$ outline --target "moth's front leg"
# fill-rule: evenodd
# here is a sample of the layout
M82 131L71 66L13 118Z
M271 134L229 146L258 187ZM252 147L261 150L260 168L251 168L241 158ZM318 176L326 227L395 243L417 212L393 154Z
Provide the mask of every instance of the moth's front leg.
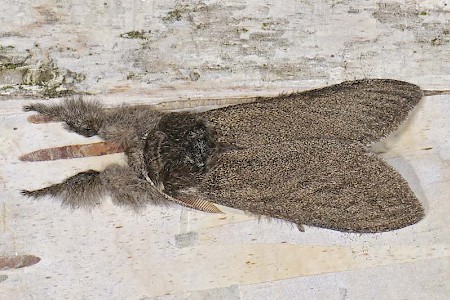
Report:
M48 196L60 198L64 206L68 206L72 208L88 207L94 207L100 205L103 198L108 195L112 198L113 202L119 205L127 206L137 210L150 203L155 204L160 204L169 202L163 196L163 195L143 179L140 179L134 171L127 166L111 165L101 172L93 170L82 172L68 178L62 182L40 189L31 191L23 190L22 194L30 197L37 198Z
M68 178L61 183L56 184L36 190L31 191L27 190L22 190L23 195L35 198L46 197L44 196L60 197L64 206L68 206L72 208L87 207L91 207L99 205L101 202L101 198L106 191L101 181L100 172L92 170L82 172Z
M89 137L96 135L103 124L106 115L100 103L96 101L90 101L88 102L84 101L80 98L76 99L67 99L61 104L48 104L36 103L24 106L23 111L35 111L53 120L61 121L67 124L66 128L69 130L84 136Z

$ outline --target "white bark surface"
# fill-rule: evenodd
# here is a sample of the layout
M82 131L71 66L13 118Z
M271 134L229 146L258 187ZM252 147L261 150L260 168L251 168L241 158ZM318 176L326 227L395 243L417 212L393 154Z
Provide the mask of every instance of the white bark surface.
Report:
M0 299L220 299L447 299L450 294L450 229L448 224L450 209L450 95L425 97L420 106L401 131L384 142L387 151L383 156L406 178L426 208L426 218L414 226L383 234L357 235L309 227L303 233L287 223L260 221L239 211L229 210L227 215L211 215L177 207L149 207L138 214L112 205L107 198L103 207L89 211L64 209L53 199L34 201L21 196L18 190L39 188L89 168L101 169L112 162L124 161L122 155L33 163L17 161L21 154L48 147L97 141L63 131L60 124L33 125L26 122L26 114L21 112L21 106L29 101L59 101L51 98L80 93L108 104L177 101L178 106L200 105L207 99L238 99L303 90L359 78L392 78L412 82L426 89L450 90L450 3L446 1L296 1L177 1L147 0L124 1L116 0L44 1L4 0L0 8L0 256L31 254L42 258L38 264L21 269L0 271Z

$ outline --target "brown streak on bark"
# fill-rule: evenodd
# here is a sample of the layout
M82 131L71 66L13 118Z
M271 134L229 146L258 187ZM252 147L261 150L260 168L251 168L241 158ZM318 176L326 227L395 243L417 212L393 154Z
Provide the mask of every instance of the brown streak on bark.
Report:
M0 270L4 270L21 268L26 267L33 265L37 263L41 260L40 258L32 255L17 255L13 256L4 256L0 257Z

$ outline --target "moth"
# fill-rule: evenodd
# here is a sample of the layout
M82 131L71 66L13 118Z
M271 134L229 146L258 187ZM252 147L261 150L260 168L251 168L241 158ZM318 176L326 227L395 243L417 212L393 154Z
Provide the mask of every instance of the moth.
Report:
M425 94L418 86L406 82L384 79L366 79L346 82L319 89L268 98L261 98L251 103L240 104L202 112L164 112L149 106L123 106L110 109L105 108L97 101L88 102L81 99L69 99L60 104L33 104L25 106L23 110L38 112L42 117L65 122L67 129L87 137L95 135L120 147L127 155L127 166L111 165L103 170L88 170L67 178L64 182L33 191L24 190L23 194L33 197L50 196L61 198L63 204L75 207L99 205L106 194L117 204L138 208L148 204L168 204L175 202L209 212L221 212L214 203L242 210L257 215L282 219L293 223L350 232L373 233L399 229L420 221L424 216L424 209L402 176L378 156L369 150L370 145L385 137L397 129Z

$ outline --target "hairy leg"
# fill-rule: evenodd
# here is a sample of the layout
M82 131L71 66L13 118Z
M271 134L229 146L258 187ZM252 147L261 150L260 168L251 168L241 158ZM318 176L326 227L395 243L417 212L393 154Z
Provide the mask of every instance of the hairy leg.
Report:
M168 204L168 200L164 198L163 194L147 181L138 173L127 166L112 165L102 172L100 176L103 184L107 189L110 196L111 196L114 203L121 206L128 206L137 209L141 208L147 204L162 205Z
M101 128L98 133L99 136L106 140L113 141L119 144L125 148L138 147L144 142L150 133L155 130L164 113L153 109L153 107L148 105L141 105L137 106L122 106L109 110Z
M39 103L23 106L23 111L35 111L52 119L67 123L66 129L87 137L97 135L106 140L114 142L125 148L135 147L144 140L149 133L156 128L161 118L165 113L156 110L151 106L146 105L136 106L123 106L114 108L106 109L97 101L84 101L80 98L66 99L62 104L45 104Z
M101 203L101 199L106 191L99 176L100 172L92 170L79 173L71 177L67 178L64 182L56 184L40 189L32 191L22 190L22 194L31 197L38 198L46 196L51 196L61 198L63 206L68 206L72 208L89 207L97 206Z
M62 104L46 104L38 103L27 105L23 107L23 111L35 111L46 116L66 123L68 130L73 131L81 135L88 137L96 135L103 124L106 114L100 102L96 101L91 101L87 102L79 98L66 99Z
M72 208L89 207L94 207L100 204L103 197L107 195L111 196L114 203L118 205L122 205L131 207L135 209L139 209L149 203L156 204L163 204L167 202L161 194L145 180L138 177L129 167L116 165L111 165L102 172L91 170L79 173L65 180L64 182L56 184L37 190L31 191L23 190L21 194L36 198L47 196L51 196L61 198L63 206L68 206Z

